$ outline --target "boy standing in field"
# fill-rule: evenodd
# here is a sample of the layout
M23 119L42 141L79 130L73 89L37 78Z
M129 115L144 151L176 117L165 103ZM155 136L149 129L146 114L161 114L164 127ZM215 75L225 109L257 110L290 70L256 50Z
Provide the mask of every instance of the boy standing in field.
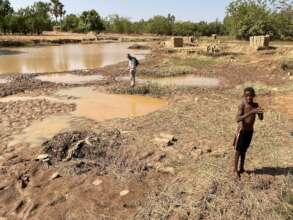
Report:
M264 119L263 108L259 107L258 103L254 102L254 99L256 95L254 88L249 87L244 90L244 99L240 105L239 104L236 120L238 124L237 132L233 144L236 150L235 157L234 172L240 177L245 171L244 167L245 161L246 153L249 147L253 136L255 119L256 119L256 114L261 121ZM240 158L240 168L238 171L239 162Z
M136 69L139 64L138 59L134 57L129 54L127 54L127 57L129 62L128 66L129 72L130 77L131 87L135 87Z

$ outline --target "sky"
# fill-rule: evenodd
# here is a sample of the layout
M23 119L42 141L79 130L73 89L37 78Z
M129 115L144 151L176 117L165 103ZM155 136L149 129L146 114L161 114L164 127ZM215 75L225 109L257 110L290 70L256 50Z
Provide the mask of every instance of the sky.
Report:
M147 19L155 15L166 15L169 13L174 14L177 20L186 20L198 22L199 21L213 21L217 19L223 20L225 13L225 9L231 0L60 0L65 6L66 13L79 13L85 10L93 9L97 10L100 15L104 17L111 14L118 14L129 18L134 21L142 19ZM36 1L37 0L10 0L12 7L16 9L27 6Z

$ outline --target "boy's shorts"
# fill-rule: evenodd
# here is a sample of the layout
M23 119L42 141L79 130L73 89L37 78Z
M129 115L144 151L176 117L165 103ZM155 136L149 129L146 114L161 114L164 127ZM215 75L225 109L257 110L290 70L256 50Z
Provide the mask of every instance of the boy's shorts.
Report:
M236 144L235 142L236 146L236 150L242 153L246 153L246 152L248 149L251 143L251 142L253 135L253 131L241 130L237 139Z

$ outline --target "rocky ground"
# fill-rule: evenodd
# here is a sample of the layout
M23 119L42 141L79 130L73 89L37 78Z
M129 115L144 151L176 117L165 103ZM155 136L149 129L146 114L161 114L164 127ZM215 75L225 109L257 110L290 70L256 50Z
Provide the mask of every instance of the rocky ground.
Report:
M293 219L293 190L292 186L293 154L293 122L292 107L293 87L289 72L293 70L282 67L283 62L293 56L292 48L281 47L271 51L252 52L245 46L231 45L227 50L227 55L212 57L204 55L162 51L157 48L142 63L139 70L140 76L147 75L153 71L160 74L179 75L186 73L178 71L178 66L197 76L215 77L221 79L221 86L217 88L163 87L156 85L139 85L134 89L129 89L127 83L114 80L125 67L125 63L102 68L79 74L103 74L107 77L105 81L89 84L104 92L136 93L168 99L169 105L159 111L132 119L115 119L102 122L88 121L82 126L78 124L72 125L70 131L61 133L36 148L20 145L13 146L7 145L13 136L20 133L33 122L58 113L68 113L74 110L75 106L70 104L56 103L46 100L34 100L0 103L1 118L0 123L1 148L0 167L0 216L4 219L223 219ZM257 99L265 109L265 121L256 123L254 140L247 159L247 173L239 180L232 172L233 151L232 142L236 124L234 119L243 89L247 85L253 85L259 95ZM27 95L32 96L52 94L60 88L76 86L42 82L30 76L10 76L11 82L0 85L0 93L2 97L13 95Z

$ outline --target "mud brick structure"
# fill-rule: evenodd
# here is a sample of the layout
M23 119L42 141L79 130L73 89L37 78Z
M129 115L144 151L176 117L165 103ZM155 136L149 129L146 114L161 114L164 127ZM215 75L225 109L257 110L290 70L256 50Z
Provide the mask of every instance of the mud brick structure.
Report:
M270 38L271 37L267 35L265 36L254 36L250 37L250 47L251 47L258 50L258 49L262 49L269 48Z
M170 48L174 48L183 47L184 44L183 37L172 37L170 40L165 43L166 47Z

